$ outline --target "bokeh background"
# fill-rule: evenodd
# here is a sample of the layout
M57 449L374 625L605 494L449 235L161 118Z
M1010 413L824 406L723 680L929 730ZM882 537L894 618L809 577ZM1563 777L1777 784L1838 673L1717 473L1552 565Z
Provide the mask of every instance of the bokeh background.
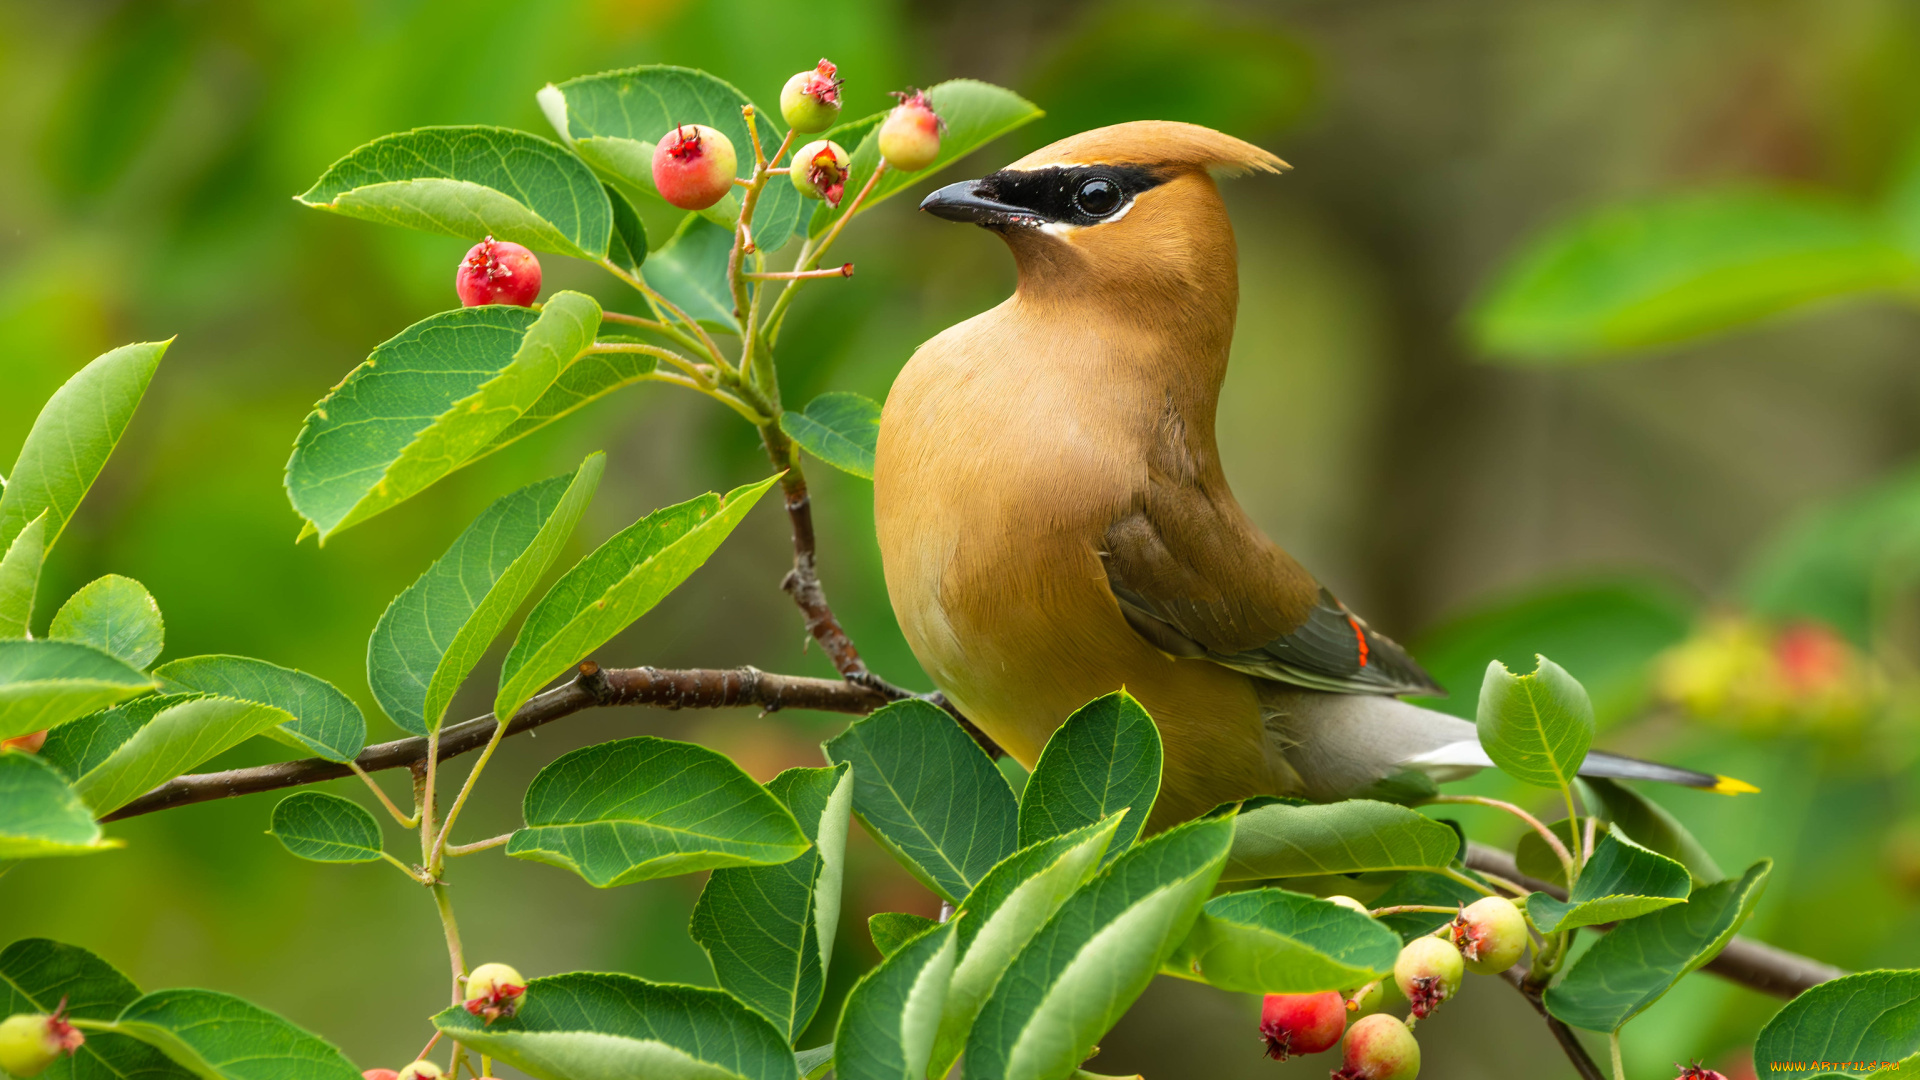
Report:
M1544 231L1613 205L1786 191L1867 219L1894 213L1920 123L1920 10L1904 0L1296 0L1277 4L900 0L395 0L0 0L0 461L10 461L43 398L91 357L121 342L179 335L126 439L54 556L39 618L76 586L110 570L145 582L167 616L167 657L235 651L318 672L358 697L381 739L395 737L364 687L364 638L385 606L491 498L606 449L610 471L575 541L577 555L650 508L765 475L750 430L709 400L654 385L622 392L328 544L299 546L280 471L307 408L386 336L454 302L450 279L463 243L316 214L291 201L338 155L385 132L436 123L496 123L548 134L532 95L545 82L639 62L699 65L769 103L788 74L827 54L842 66L852 116L884 107L886 90L968 75L1014 87L1049 115L959 166L977 176L1058 135L1129 118L1201 121L1275 149L1297 170L1227 187L1242 247L1242 318L1219 427L1228 474L1256 520L1377 626L1414 645L1468 713L1486 661L1553 656L1593 690L1607 747L1712 767L1759 784L1757 797L1654 791L1733 871L1764 855L1779 864L1748 933L1850 968L1920 965L1920 821L1911 697L1916 611L1906 600L1920 535L1920 333L1912 284L1852 291L1654 347L1505 359L1473 330L1475 308ZM199 984L244 995L336 1040L360 1066L398 1065L419 1049L444 988L445 957L428 897L385 866L323 867L290 859L264 831L273 795L186 808L113 826L123 852L20 866L0 879L0 929L94 948L148 987ZM917 215L906 197L881 207L842 241L860 275L807 292L781 345L787 401L841 388L879 397L919 341L1007 295L1012 266L994 237ZM595 891L563 872L488 853L453 867L469 957L509 960L530 974L598 968L711 985L711 970L684 930L698 878ZM601 661L831 673L777 586L789 559L784 519L769 503L685 588L601 653ZM599 711L514 741L469 815L473 837L511 828L525 781L548 759L590 741L643 732L697 739L736 755L760 779L817 756L838 717ZM1324 1061L1270 1064L1257 1053L1253 1000L1161 980L1111 1036L1094 1068L1157 1077L1311 1076ZM894 681L926 687L884 600L866 483L814 466L826 588L863 652ZM1432 1078L1569 1073L1535 1017L1497 981L1478 980L1420 1032ZM1656 1075L1672 1060L1733 1061L1777 1003L1701 975L1626 1029L1629 1073ZM857 843L833 996L873 962L865 915L938 906L868 843ZM546 278L634 310L612 281L554 257ZM1477 839L1511 845L1505 821L1460 814ZM485 711L486 667L456 711ZM248 746L221 764L271 759L273 748ZM1486 777L1473 790L1542 800Z

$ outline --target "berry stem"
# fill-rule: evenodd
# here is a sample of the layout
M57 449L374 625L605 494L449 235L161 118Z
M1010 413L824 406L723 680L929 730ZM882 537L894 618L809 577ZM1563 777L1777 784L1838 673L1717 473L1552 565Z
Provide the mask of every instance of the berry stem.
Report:
M1498 895L1495 891L1468 875L1451 867L1444 867L1439 869L1440 873L1486 896L1493 896Z
M510 832L489 839L465 845L450 845L445 848L446 854L453 856L460 856L486 850L506 844L514 834Z
M411 829L419 825L417 807L414 815L408 815L402 812L372 777L355 762L347 762L348 766L363 780L376 796L379 801L403 828Z
M846 263L839 267L826 269L748 273L741 275L748 280L759 281L785 280L790 281L853 276L853 263Z
M1578 867L1572 855L1558 837L1534 816L1515 804L1480 796L1468 795L1438 795L1429 801L1441 803L1481 805L1505 811L1519 818L1542 837L1562 864L1570 887L1577 879Z
M424 1059L434 1048L443 1036L444 1033L437 1030L429 1041L416 1056L415 1060Z
M887 169L885 160L881 159L864 185L816 246L809 240L802 248L795 265L795 271L812 271L846 225L855 215ZM786 311L805 278L791 280L777 298L766 322L769 340L776 340Z
M436 881L429 886L433 894L441 921L448 950L452 976L451 991L451 1000L454 1005L461 1002L461 985L466 973L459 931L444 882Z
M1408 904L1410 905L1397 905L1373 909L1371 915L1377 918L1382 916L1403 913L1425 913L1458 914L1459 908L1445 906Z

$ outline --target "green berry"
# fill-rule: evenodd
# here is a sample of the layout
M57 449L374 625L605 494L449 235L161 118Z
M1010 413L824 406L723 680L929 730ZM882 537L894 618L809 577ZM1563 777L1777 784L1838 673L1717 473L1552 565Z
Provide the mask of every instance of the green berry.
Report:
M481 1017L489 1024L496 1019L513 1017L524 999L527 983L517 970L502 963L487 963L475 967L466 979L464 1006L471 1014Z
M894 94L901 101L882 123L878 133L878 145L881 156L890 167L905 171L917 171L930 165L938 156L944 123L933 110L927 96L917 89Z
M0 1021L0 1069L22 1080L39 1075L63 1054L70 1055L85 1042L84 1035L65 1020L65 999L53 1015L39 1014L17 1014Z
M837 67L823 57L814 69L797 73L789 79L782 91L780 101L783 118L794 131L805 134L822 132L833 126L842 110L840 88L844 80L836 78Z
M1424 1018L1457 990L1464 975L1464 963L1460 952L1451 942L1438 937L1424 936L1413 940L1404 946L1394 966L1395 982L1410 1004L1414 1017Z
M398 1080L440 1080L446 1074L438 1065L429 1060L423 1058L410 1063L401 1070L398 1075Z
M1467 970L1482 974L1500 974L1516 963L1525 950L1529 935L1525 918L1513 902L1503 897L1486 897L1464 908L1447 929L1448 936L1463 957Z
M1421 1061L1420 1049L1411 1031L1396 1016L1377 1014L1358 1020L1348 1029L1343 1054L1342 1068L1331 1073L1332 1080L1413 1080L1418 1074Z
M789 176L794 187L803 197L824 200L829 206L837 209L843 197L850 167L850 158L847 152L836 143L828 140L818 140L801 147L793 156Z

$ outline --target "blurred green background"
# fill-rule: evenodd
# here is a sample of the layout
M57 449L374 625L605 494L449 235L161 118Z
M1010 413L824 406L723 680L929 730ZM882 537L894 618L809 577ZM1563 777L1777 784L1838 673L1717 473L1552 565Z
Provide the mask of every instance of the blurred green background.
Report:
M438 123L494 123L549 134L532 96L547 81L642 62L703 66L769 103L788 74L829 55L848 79L849 116L884 107L886 90L966 75L1009 85L1050 112L1040 123L979 153L948 179L986 172L1047 140L1102 123L1150 117L1202 122L1272 147L1297 171L1227 186L1242 248L1242 320L1219 426L1229 476L1254 518L1378 628L1412 643L1469 713L1485 662L1552 655L1594 691L1607 747L1713 768L1759 784L1758 797L1655 791L1733 872L1765 854L1780 862L1749 933L1847 967L1920 966L1920 805L1911 686L1920 610L1908 602L1920 536L1919 248L1920 10L1904 0L1403 0L1229 4L692 0L0 2L0 461L10 461L43 398L91 357L121 342L179 335L127 437L57 551L41 592L41 625L65 592L109 570L141 579L167 615L168 657L234 651L317 672L354 694L390 739L364 686L364 638L383 609L491 498L605 448L610 470L576 540L577 554L651 508L765 474L751 431L710 401L656 385L619 393L319 549L298 545L279 475L306 409L381 340L453 301L450 278L464 243L314 214L291 201L338 155L385 132ZM271 795L188 808L112 826L124 852L21 865L0 879L0 928L94 948L148 987L195 984L242 994L336 1040L361 1067L401 1064L425 1041L446 965L428 897L387 868L302 864L265 835ZM860 275L807 291L781 345L787 402L841 388L879 397L919 341L1007 295L1012 265L994 237L924 217L899 198L842 241ZM454 866L469 957L508 960L530 975L598 968L711 985L711 971L684 929L697 877L595 892L570 875L490 853ZM778 585L790 557L783 518L769 505L678 593L599 656L604 664L731 665L830 675ZM817 757L836 717L600 711L516 740L468 815L473 837L513 826L519 791L543 762L586 742L646 731L700 740L735 755L760 779ZM1323 1059L1275 1065L1259 1057L1252 1000L1161 980L1107 1041L1094 1069L1159 1077L1313 1075ZM828 593L873 666L897 682L926 687L885 605L866 483L813 466ZM1431 1078L1569 1072L1540 1024L1505 986L1479 979L1421 1032ZM1625 1031L1630 1073L1733 1059L1777 1003L1697 976ZM857 844L834 994L872 962L867 913L938 908L870 843ZM607 278L554 257L546 281L635 310ZM1505 821L1460 814L1477 839L1511 845ZM485 711L484 674L455 711ZM241 747L223 765L270 759L271 747ZM1546 802L1488 777L1475 790Z

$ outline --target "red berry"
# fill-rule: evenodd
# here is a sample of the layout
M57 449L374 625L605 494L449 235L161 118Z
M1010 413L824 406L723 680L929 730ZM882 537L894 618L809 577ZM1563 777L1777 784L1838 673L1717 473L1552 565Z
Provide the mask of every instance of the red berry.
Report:
M1499 974L1512 966L1524 952L1528 939L1526 920L1514 903L1504 897L1486 897L1462 909L1459 916L1447 926L1448 937L1461 953L1467 969L1482 974Z
M531 306L538 294L541 282L541 271L538 260L530 250L516 243L496 240L490 236L469 250L456 273L456 291L464 307L497 304Z
M1449 941L1425 935L1406 944L1397 958L1394 970L1395 983L1409 1001L1414 1017L1424 1018L1457 990L1464 975L1464 964L1460 951Z
M827 130L836 120L841 110L840 88L844 80L836 78L837 67L823 57L814 69L798 73L791 77L783 88L780 99L783 118L794 131L802 133L815 133Z
M1724 1074L1694 1062L1682 1067L1676 1063L1675 1067L1679 1069L1677 1080L1729 1080Z
M1330 1080L1414 1080L1418 1073L1421 1059L1419 1047L1413 1035L1401 1020L1388 1014L1375 1014L1355 1022L1347 1033L1341 1069L1333 1071Z
M526 981L513 967L498 963L486 963L474 968L466 979L464 1006L471 1014L482 1017L489 1025L496 1019L513 1017L523 1001L526 990Z
M0 751L9 750L17 750L27 753L37 753L44 745L49 733L46 729L28 734L0 740Z
M1275 1060L1287 1060L1289 1056L1319 1053L1336 1045L1346 1028L1347 1012L1345 999L1336 990L1306 994L1267 994L1264 1000L1260 1032L1266 1043L1266 1055Z
M830 140L819 140L808 144L795 153L789 173L793 185L804 197L825 200L830 207L837 208L843 197L850 166L850 157L843 148Z
M917 171L930 165L938 155L944 123L933 110L924 92L911 90L893 94L900 102L882 123L878 136L879 152L889 166L904 171Z
M364 1070L362 1074L363 1080L397 1080L398 1074L395 1070L379 1068Z
M663 199L678 208L698 211L713 206L729 193L736 175L737 158L730 140L716 129L696 124L678 126L664 135L656 145L652 161L652 173L655 185Z

